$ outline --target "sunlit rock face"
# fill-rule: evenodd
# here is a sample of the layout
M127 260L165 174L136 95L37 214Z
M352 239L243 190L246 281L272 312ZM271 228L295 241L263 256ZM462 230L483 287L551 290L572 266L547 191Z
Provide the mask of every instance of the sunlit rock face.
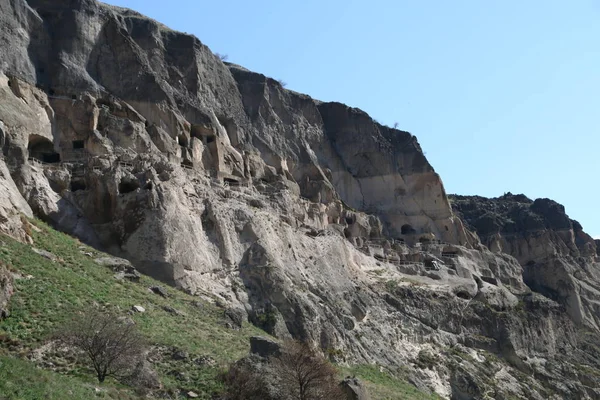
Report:
M451 198L453 211L439 175L427 161L415 135L375 123L366 113L339 103L324 103L282 87L278 81L222 61L195 37L176 32L135 12L91 1L0 0L0 129L3 157L0 167L0 229L27 241L20 214L41 218L91 244L132 261L138 269L182 289L242 309L249 320L277 336L308 340L339 361L383 364L390 367L408 367L413 383L448 398L481 398L493 388L499 398L595 398L598 388L578 374L578 365L598 369L597 336L583 334L585 329L597 333L599 277L595 243L555 202L522 198L490 199ZM432 352L440 360L434 368L423 368L419 352ZM535 373L522 380L522 372ZM457 361L457 353L469 356Z

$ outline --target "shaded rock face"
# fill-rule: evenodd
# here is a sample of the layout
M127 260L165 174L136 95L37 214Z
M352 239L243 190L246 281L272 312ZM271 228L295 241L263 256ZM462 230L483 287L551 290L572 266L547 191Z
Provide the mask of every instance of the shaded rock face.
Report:
M95 246L111 252L119 265L139 270L192 293L213 297L234 312L235 326L247 319L280 338L294 337L314 344L337 361L381 364L389 367L411 366L411 382L448 398L488 392L497 382L499 395L546 399L553 393L572 398L593 398L597 384L586 381L578 371L598 368L597 336L581 333L598 331L596 245L555 202L514 196L503 201L476 199L472 210L459 206L468 199L454 199L455 213L451 208L442 183L412 134L380 125L363 112L338 103L324 103L285 89L271 78L219 60L197 38L171 30L132 11L92 1L0 0L0 135L3 156L0 171L0 229L26 240L19 213L37 216ZM432 367L414 357L422 351L437 355L439 361ZM468 358L457 359L456 345L468 353ZM526 381L514 377L534 371L536 376ZM561 376L555 364L572 373ZM546 297L528 295L532 288Z
M507 253L515 257L522 265L524 282L532 289L563 304L574 321L597 327L600 319L596 304L600 299L600 266L598 258L596 241L584 232L581 225L568 217L563 206L549 199L538 199L534 201L523 195L513 195L509 193L501 197L490 199L477 196L451 196L452 205L456 213L462 216L467 225L478 233L482 242L493 251Z

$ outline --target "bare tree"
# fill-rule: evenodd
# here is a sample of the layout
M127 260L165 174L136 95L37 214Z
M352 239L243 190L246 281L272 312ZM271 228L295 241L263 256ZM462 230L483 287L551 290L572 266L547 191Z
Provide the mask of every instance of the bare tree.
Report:
M60 330L57 335L57 339L66 345L80 350L91 365L96 373L99 382L103 382L107 377L112 376L122 379L130 378L142 362L145 351L145 345L142 337L138 332L135 324L126 322L113 315L92 310L77 316Z
M227 54L215 53L216 56L222 61L223 61L223 62L228 60L228 56Z
M220 377L227 388L226 395L226 400L262 400L271 398L265 384L257 372L253 370L251 366L246 363L242 361L230 365L229 370Z
M280 356L273 359L274 372L278 375L283 392L290 395L292 399L305 400L338 400L346 398L338 384L335 369L325 358L318 354L308 344L297 341L288 341L284 343Z

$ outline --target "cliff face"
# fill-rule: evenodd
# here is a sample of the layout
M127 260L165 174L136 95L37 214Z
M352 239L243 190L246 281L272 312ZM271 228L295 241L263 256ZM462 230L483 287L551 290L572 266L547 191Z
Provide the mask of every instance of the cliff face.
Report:
M523 195L513 195L509 193L501 197L490 199L474 196L452 196L452 205L455 210L466 222L469 227L476 231L484 244L495 252L503 252L514 256L523 266L523 280L531 289L557 301L565 306L569 315L579 323L586 323L596 327L600 322L600 309L597 305L600 299L599 272L596 244L594 240L582 230L582 225L568 217L563 206L549 199L538 199L534 201Z
M504 397L548 398L554 393L575 398L598 398L598 388L580 376L578 366L597 369L599 361L593 337L582 333L584 329L597 329L594 286L598 279L594 242L549 203L534 205L524 224L511 227L499 216L489 223L458 209L471 228L481 234L484 246L451 208L440 178L426 159L414 135L377 124L365 113L338 103L323 103L283 88L277 81L218 59L195 37L175 32L132 11L91 1L0 0L0 128L3 150L1 181L7 187L1 229L26 238L17 215L32 213L91 244L131 260L142 271L195 294L209 296L244 311L250 320L280 337L294 336L311 342L349 362L376 362L387 366L422 365L416 354L432 352L440 358L435 368L413 368L412 379L419 386L453 398L483 398L489 389ZM587 275L561 265L565 278L553 284L540 263L550 250L514 250L522 243L509 241L504 228L520 233L525 226L545 226L549 236L540 238L541 245L559 247L562 255L556 263L578 258ZM579 282L560 297L547 291L569 280ZM492 243L485 235L497 228L499 239ZM532 374L525 380L516 380L521 371ZM487 363L488 352L502 357ZM468 354L457 363L456 354Z

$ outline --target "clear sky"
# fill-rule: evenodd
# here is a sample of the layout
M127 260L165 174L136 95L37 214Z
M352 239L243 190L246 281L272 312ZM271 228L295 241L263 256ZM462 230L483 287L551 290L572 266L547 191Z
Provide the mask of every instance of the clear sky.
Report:
M381 123L398 126L417 136L430 162L442 177L448 193L473 194L494 197L506 192L523 193L532 198L549 197L565 205L568 214L579 221L590 235L600 236L599 189L600 160L600 2L596 0L549 0L505 1L459 0L452 1L358 0L230 0L210 1L188 0L107 0L112 4L134 9L175 29L194 34L215 52L228 55L230 61L286 82L287 87L324 101L338 101L365 110Z

